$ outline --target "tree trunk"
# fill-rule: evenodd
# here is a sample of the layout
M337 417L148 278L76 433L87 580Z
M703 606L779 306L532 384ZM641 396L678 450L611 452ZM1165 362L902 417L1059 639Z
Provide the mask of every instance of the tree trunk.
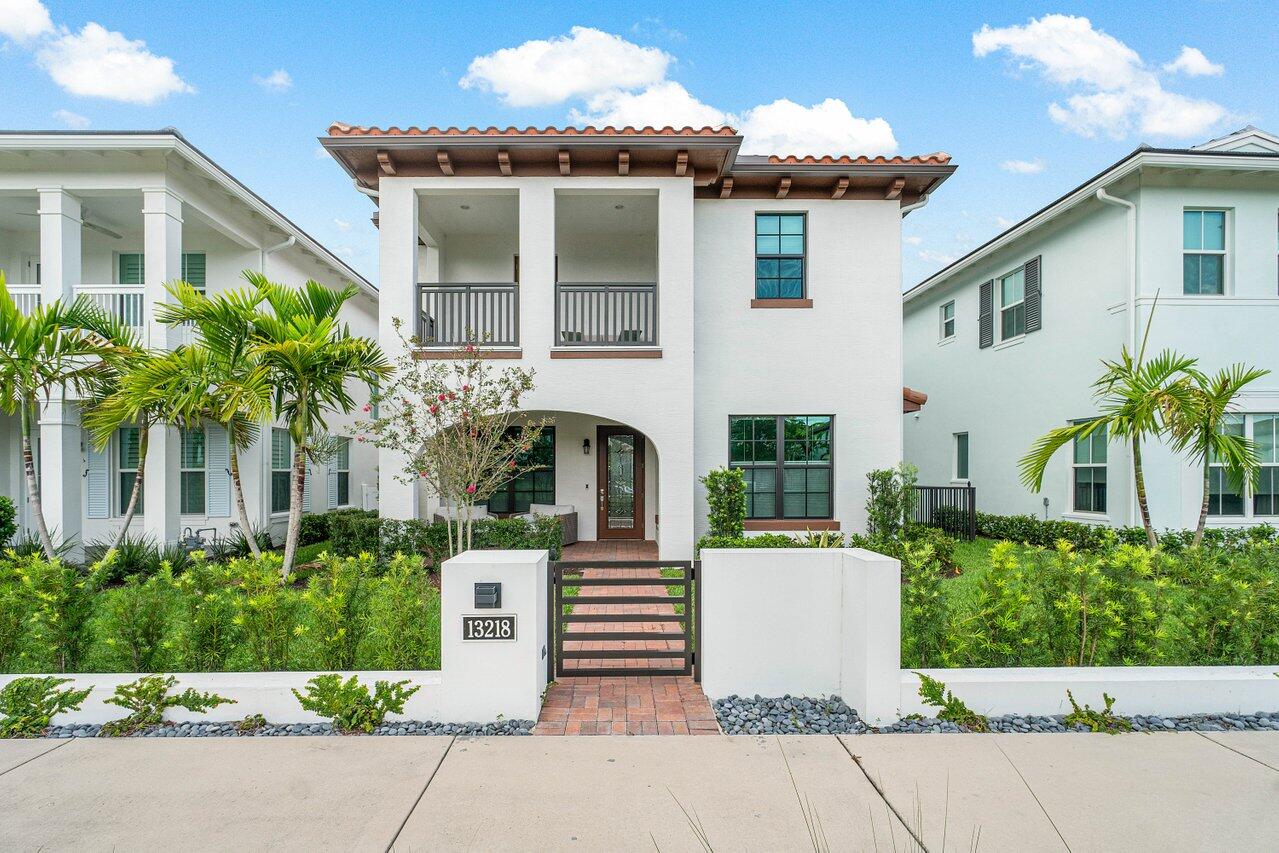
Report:
M118 548L124 540L136 510L144 484L145 470L149 440L150 425L144 421L140 426L139 443L139 456L135 478L129 501L121 527L112 546L112 550Z
M293 567L300 529L306 472L306 462L305 447L300 443L296 443L294 451L290 504L285 544L284 562L282 568L282 577L287 578Z
M238 463L238 452L235 444L233 440L229 444L229 463L232 487L238 518L251 554L256 558L261 557L261 551L256 540L256 535L250 524L248 517L242 489Z
M44 518L39 483L36 474L32 445L32 421L36 404L34 398L23 395L19 410L24 470L29 504L32 510L36 525L38 537L48 559L53 560L57 556Z
M1200 547L1202 540L1209 508L1210 494L1210 467L1206 457L1203 472L1203 482L1201 506L1193 543L1195 547Z
M1152 525L1148 505L1139 437L1134 435L1132 439L1133 467L1136 493L1142 521L1147 537L1149 547L1154 548L1158 543L1157 536Z

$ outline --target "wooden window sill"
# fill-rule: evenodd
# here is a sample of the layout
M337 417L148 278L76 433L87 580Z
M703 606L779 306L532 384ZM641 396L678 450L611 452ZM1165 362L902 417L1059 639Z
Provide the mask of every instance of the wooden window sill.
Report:
M746 519L744 523L744 530L750 532L774 531L787 532L824 531L840 531L840 524L838 520L824 519Z
M467 356L457 348L437 349L418 348L414 352L414 358L418 360L454 360ZM488 349L479 348L474 354L478 359L522 359L522 349L518 348Z
M662 358L662 349L653 347L553 347L550 351L550 358L555 359L645 359Z
M751 309L811 309L814 301L810 298L803 298L801 299L752 299L750 305Z

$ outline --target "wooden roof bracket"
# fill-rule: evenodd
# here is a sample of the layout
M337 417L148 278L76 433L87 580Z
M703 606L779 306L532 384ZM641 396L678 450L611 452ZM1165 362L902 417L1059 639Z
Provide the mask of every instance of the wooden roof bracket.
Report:
M442 173L447 176L454 176L454 171L447 151L439 150L436 155L437 162Z
M792 179L788 176L781 179L778 185L776 193L776 198L780 200L786 198L790 190Z
M677 151L675 165L675 175L678 177L683 177L687 174L688 158L688 150Z
M563 176L569 176L571 172L570 152L566 149L560 149L558 152L558 161L560 174Z
M396 168L389 152L385 150L377 150L376 157L382 174L393 176L396 174Z
M850 177L843 176L838 179L836 184L832 191L831 197L834 201L842 198L846 192L850 182Z
M498 165L502 175L508 177L512 175L512 170L508 151L500 148L497 154Z
M896 178L887 191L885 198L887 200L891 200L900 198L906 182L906 178Z
M720 193L720 199L728 199L731 195L734 183L734 178L731 176L726 176L722 182Z
M630 158L629 150L623 149L618 151L618 176L626 176L629 174Z

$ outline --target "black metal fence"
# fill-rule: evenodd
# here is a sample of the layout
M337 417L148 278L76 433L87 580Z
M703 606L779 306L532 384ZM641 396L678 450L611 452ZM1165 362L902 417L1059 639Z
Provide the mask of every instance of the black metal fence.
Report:
M915 486L917 500L914 516L916 522L939 528L954 536L968 540L976 538L976 513L975 486Z

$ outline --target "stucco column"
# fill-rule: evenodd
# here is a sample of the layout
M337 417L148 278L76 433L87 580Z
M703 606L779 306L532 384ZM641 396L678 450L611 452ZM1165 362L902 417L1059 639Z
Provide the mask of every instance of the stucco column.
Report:
M74 296L75 288L81 283L82 267L82 237L81 205L78 199L60 188L38 189L41 278L41 297L45 305L60 299L70 301Z
M419 218L417 194L408 182L383 177L379 185L380 233L379 342L388 360L394 361L405 352L400 336L410 337L416 333L416 296ZM399 481L405 473L406 459L404 453L380 448L378 466L379 510L382 517L406 519L418 518L417 486ZM397 317L402 323L398 332L392 323Z
M155 303L172 301L164 285L181 277L182 229L182 201L165 187L143 190L143 202L145 314L150 346L155 349L168 349L170 342L170 329L156 321L152 307ZM159 545L175 542L180 534L180 484L179 461L180 439L177 428L158 427L151 430L143 498L143 531Z
M555 186L549 181L531 181L521 186L519 194L518 237L520 264L519 298L520 318L520 345L526 353L525 361L544 359L554 344L555 278Z
M76 544L71 556L77 559L81 554L79 548L82 529L82 488L84 472L84 461L81 451L81 433L78 406L55 397L41 407L39 425L40 441L38 459L42 505L46 524L56 545L70 541Z

